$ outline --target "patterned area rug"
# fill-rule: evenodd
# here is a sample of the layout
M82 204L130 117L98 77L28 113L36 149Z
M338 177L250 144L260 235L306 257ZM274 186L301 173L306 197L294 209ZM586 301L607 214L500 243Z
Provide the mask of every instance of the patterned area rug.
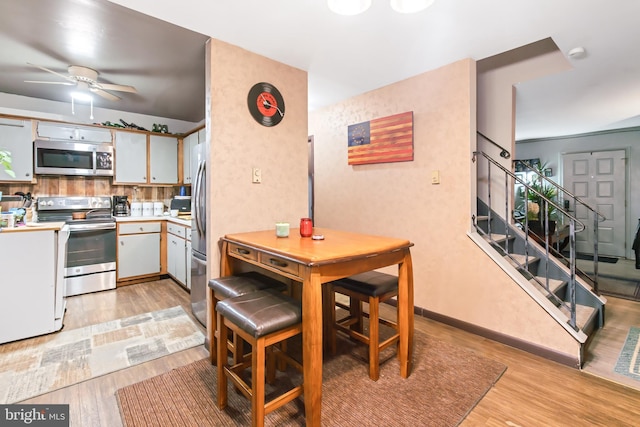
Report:
M381 366L380 379L374 382L368 378L368 365L355 357L352 344L346 340L340 340L339 355L324 358L323 367L322 425L346 427L387 426L457 426L493 386L506 370L506 366L461 347L446 343L416 331L414 338L414 368L408 379L400 378L397 358L392 354L384 357L388 361ZM228 405L224 411L218 410L216 403L217 378L216 369L206 358L169 372L120 389L116 392L124 425L128 427L142 427L178 425L185 427L224 426L251 426L250 402L229 384ZM303 395L266 416L265 426L305 426ZM302 380L297 371L291 369L284 373L279 372L275 385L285 390ZM282 390L267 384L267 401ZM295 351L295 344L288 347Z
M63 331L33 340L16 342L0 346L0 403L5 404L18 402L45 393L170 354L181 350L204 344L204 335L180 306L171 308L147 313L77 329Z
M624 344L614 370L615 372L640 381L640 328L636 327L631 327Z

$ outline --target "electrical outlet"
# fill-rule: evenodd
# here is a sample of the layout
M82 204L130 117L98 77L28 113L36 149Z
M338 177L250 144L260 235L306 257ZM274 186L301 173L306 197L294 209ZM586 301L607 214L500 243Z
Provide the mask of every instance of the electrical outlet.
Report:
M253 168L252 171L252 183L261 183L262 177L260 168Z

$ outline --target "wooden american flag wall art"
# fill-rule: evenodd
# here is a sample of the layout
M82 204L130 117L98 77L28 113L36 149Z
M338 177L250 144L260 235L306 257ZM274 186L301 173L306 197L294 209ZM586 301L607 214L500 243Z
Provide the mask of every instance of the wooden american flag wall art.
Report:
M413 161L413 112L406 112L348 126L348 165L356 165L395 162Z

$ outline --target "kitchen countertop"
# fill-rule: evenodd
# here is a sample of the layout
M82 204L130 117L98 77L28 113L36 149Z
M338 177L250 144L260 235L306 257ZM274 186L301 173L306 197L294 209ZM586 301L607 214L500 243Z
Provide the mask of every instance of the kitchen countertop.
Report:
M182 225L184 226L191 227L191 215L181 215L177 217L173 217L164 215L166 216L145 216L135 217L129 216L115 217L116 222L135 222L158 221L167 221Z
M162 216L130 217L132 216L124 217L115 217L116 222L134 222L157 221L168 221L187 227L191 227L191 215L181 215L178 217ZM0 233L12 232L49 231L47 230L59 231L66 222L41 222L39 223L28 223L25 225L19 225L10 228L8 227L0 228Z
M49 222L45 223L28 223L25 225L20 225L13 227L5 227L0 229L0 233L11 232L11 233L16 232L44 231L51 231L49 230L58 231L65 225L65 222Z

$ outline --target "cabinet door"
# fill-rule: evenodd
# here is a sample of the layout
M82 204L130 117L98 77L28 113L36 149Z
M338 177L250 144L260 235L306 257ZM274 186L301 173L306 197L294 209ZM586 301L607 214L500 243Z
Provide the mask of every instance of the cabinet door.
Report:
M130 132L116 131L115 136L115 181L122 183L147 183L147 136L144 134Z
M161 269L160 254L160 233L152 233L148 234L135 234L119 236L118 241L118 254L117 265L118 279L154 274L159 274Z
M185 246L185 267L187 271L186 272L186 285L187 289L191 290L191 248L192 250L191 241L187 239Z
M192 184L191 161L191 153L193 152L193 148L198 144L198 133L193 133L184 138L183 143L183 184Z
M185 240L177 236L168 233L167 240L167 256L168 260L167 265L168 273L172 276L179 282L186 286L185 245Z
M54 231L34 231L30 232L0 233L0 269L3 279L0 288L0 333L0 344L52 332L54 331L55 305L55 298L56 244Z
M91 128L77 128L75 134L77 139L81 141L96 142L101 142L112 143L112 138L111 131L107 129Z
M41 137L53 139L72 140L75 138L74 128L71 126L66 126L58 124L52 123L38 122L37 133L40 138Z
M110 130L97 128L73 126L74 125L64 125L53 123L39 122L37 132L40 137L44 137L52 139L81 141L92 142L106 142L111 143L112 139Z
M169 137L154 135L150 135L150 154L149 158L150 164L150 176L149 183L154 184L178 184L178 140L174 137Z
M20 120L0 119L0 150L7 150L11 155L12 161L11 168L16 177L11 176L5 171L4 167L0 166L0 181L26 181L31 182L33 177L33 147L31 133L31 120Z

